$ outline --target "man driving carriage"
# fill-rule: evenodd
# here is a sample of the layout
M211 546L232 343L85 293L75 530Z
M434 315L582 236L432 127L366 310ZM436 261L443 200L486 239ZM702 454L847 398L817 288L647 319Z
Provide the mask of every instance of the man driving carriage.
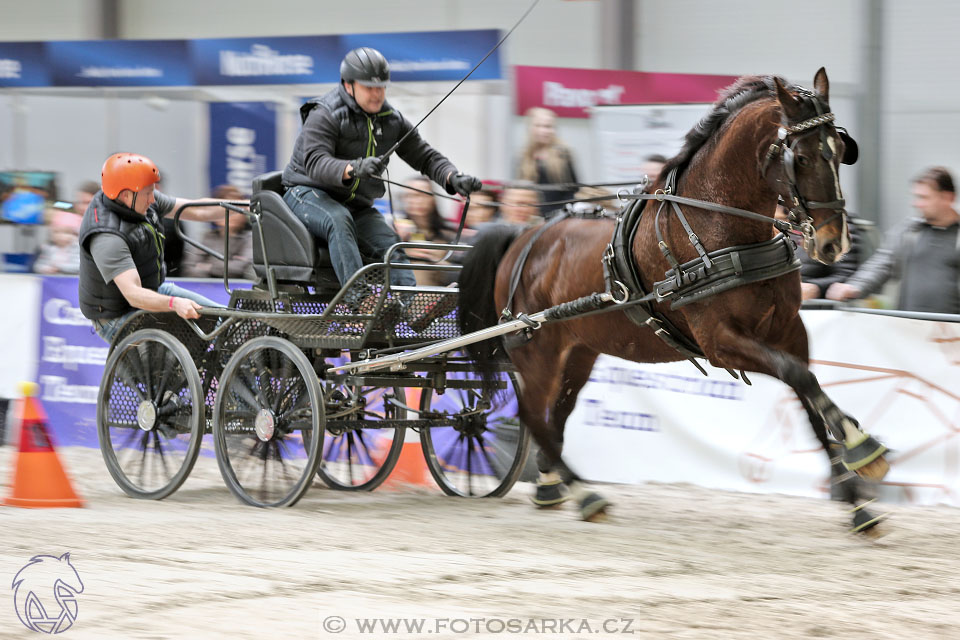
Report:
M91 320L98 335L110 343L123 324L138 309L157 312L175 311L183 319L199 318L198 310L203 306L222 306L200 295L165 281L166 270L163 258L163 229L160 219L192 201L168 196L154 189L160 178L159 170L149 158L131 153L118 153L109 157L103 165L101 186L86 210L79 232L80 255L79 302L82 313ZM188 210L181 216L187 220L210 221L223 216L219 209Z
M380 52L367 46L349 51L340 65L340 86L321 97L310 100L301 107L302 129L296 141L290 162L283 171L282 182L287 189L284 199L313 235L327 242L335 272L341 285L363 266L361 253L380 261L390 246L401 240L371 204L386 191L380 178L390 159L381 156L403 138L396 151L404 161L445 188L451 194L466 195L483 187L478 178L461 174L449 160L426 142L405 118L385 101L385 91L390 79L389 63ZM392 285L416 286L413 272L405 269L391 270ZM424 327L446 311L439 304L418 318L406 318L414 324ZM410 263L405 253L396 252L392 261ZM350 303L362 307L365 297L361 292Z

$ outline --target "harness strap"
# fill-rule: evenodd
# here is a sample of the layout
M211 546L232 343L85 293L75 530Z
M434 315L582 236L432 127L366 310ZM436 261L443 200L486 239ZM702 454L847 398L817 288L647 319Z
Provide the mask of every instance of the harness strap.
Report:
M515 319L512 309L513 300L521 278L525 264L534 245L547 229L560 221L570 216L565 212L558 215L543 225L531 236L514 265L511 275L507 301L500 317L501 322Z

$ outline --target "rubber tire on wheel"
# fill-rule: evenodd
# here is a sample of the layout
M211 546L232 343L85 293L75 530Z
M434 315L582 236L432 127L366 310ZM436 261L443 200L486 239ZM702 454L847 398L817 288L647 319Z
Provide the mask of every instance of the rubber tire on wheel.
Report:
M348 432L338 435L326 434L327 444L323 446L324 451L317 472L322 481L331 489L347 491L372 491L381 485L390 475L397 463L402 452L405 434L405 428L396 426L393 430L393 438L389 449L380 466L374 475L360 484L347 484L336 477L334 473L326 468L332 461L326 460L327 454L337 446L340 441L350 443L350 435L362 434L364 430ZM406 416L406 409L394 406L393 410L396 414L394 418L403 420ZM400 398L404 398L404 389L396 386L393 390L394 395ZM362 387L367 390L363 395L368 395L376 391L377 387ZM332 420L328 422L328 427L333 425L336 421ZM376 421L371 420L372 426ZM383 431L390 430L386 427ZM370 429L376 429L375 425Z
M451 435L455 428L451 427L443 427L423 428L420 435L424 456L429 470L435 481L447 495L463 497L501 497L511 489L521 474L530 451L530 434L524 425L516 420L516 451L508 469L502 476L497 476L500 482L486 492L474 494L459 488L441 460L435 442L435 430L449 428ZM434 390L424 389L421 399L421 412L429 411L433 402ZM462 400L468 393L473 394L473 390L447 389L444 396L451 398L456 395ZM511 373L510 378L515 398L516 390L516 381ZM471 443L469 451L471 456L476 451ZM510 416L515 419L515 412ZM462 406L462 402L456 403Z
M324 432L325 412L319 385L313 366L301 350L283 338L271 336L261 336L247 341L235 352L226 365L221 376L214 411L213 431L216 455L221 474L227 486L243 503L258 507L285 507L294 505L308 490L319 464ZM295 369L296 379L304 383L310 415L308 431L303 432L302 439L306 461L298 479L282 497L274 500L257 499L244 485L238 477L227 441L228 430L225 412L229 410L233 401L229 399L234 389L252 391L239 379L241 367L255 360L258 352L275 351L288 360ZM275 437L283 429L278 427L266 441L257 437L252 423L247 427L254 438L254 448L260 448L259 441L265 454L261 458L266 476L267 464L266 449L271 447L278 460L281 456L280 447L283 437ZM245 412L246 418L256 418L260 411L269 409L260 405L262 397L255 398L256 408L247 400L250 410ZM289 395L290 388L280 396ZM272 382L276 378L269 378L273 394ZM283 421L278 416L277 426ZM307 407L302 407L296 411L302 411Z
M97 428L101 451L109 473L124 492L134 498L160 500L174 493L189 475L198 457L202 441L205 413L201 383L195 364L187 348L169 333L156 329L143 329L132 333L116 344L105 366L97 401ZM160 437L161 429L155 428L144 430L136 423L138 412L132 403L136 401L129 394L133 388L130 383L141 384L154 377L153 363L142 359L142 355L162 355L163 359L156 373L159 377L154 402L167 396L166 391L176 391L175 397L181 402L189 399L191 409L185 428L177 431L178 435L190 435L180 465L159 488L148 489L139 484L125 471L114 446L109 423L112 417L124 417L134 430L141 429L141 469L151 448L159 453L161 461L164 456ZM135 352L140 366L140 371L126 369L131 375L125 382L117 377L121 363L133 365L127 356ZM178 370L183 374L175 380L169 380L169 374ZM162 383L172 383L179 380L183 383L175 389ZM124 385L128 395L125 400L118 382ZM141 391L136 391L141 404L145 401ZM126 399L126 416L119 416L123 411ZM182 414L186 404L175 412ZM174 441L165 433L168 441ZM145 363L149 368L143 371Z

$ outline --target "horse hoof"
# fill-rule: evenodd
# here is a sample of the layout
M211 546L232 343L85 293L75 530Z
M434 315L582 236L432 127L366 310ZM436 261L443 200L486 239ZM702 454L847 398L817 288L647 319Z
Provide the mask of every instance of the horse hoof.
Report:
M570 499L569 495L563 491L561 482L551 484L538 484L535 495L531 499L534 505L541 509L561 509L563 503Z
M875 501L871 500L853 509L853 525L850 531L853 533L861 534L868 537L877 538L883 535L882 530L877 528L877 525L888 517L888 513L875 515L866 509L866 506Z
M844 466L849 470L854 471L865 479L876 482L882 480L889 471L890 467L883 455L889 449L867 433L861 438L857 443L846 443L846 450L844 456Z
M580 514L582 520L595 523L606 522L610 519L607 510L611 505L610 501L596 493L589 493L582 501L580 507Z
M863 466L856 470L858 475L867 480L875 482L879 482L886 476L890 469L890 465L882 455L871 462Z

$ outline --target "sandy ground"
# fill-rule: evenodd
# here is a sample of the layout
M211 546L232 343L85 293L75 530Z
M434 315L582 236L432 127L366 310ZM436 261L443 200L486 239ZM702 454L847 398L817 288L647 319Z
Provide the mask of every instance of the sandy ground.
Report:
M504 499L470 501L445 497L436 490L412 487L361 494L340 493L317 486L293 509L267 511L241 506L223 486L214 460L204 457L181 490L163 502L142 502L125 497L112 482L96 450L68 449L60 452L89 508L42 510L0 508L0 585L7 585L32 555L69 553L85 586L76 623L62 638L441 638L445 637L682 638L955 638L960 634L960 510L946 508L899 507L878 542L846 534L847 516L839 505L823 500L719 492L686 485L609 486L602 489L616 504L611 522L597 526L578 521L572 508L538 513L527 501L531 485L520 484ZM37 637L17 620L8 585L0 602L0 638ZM425 618L421 632L360 630L356 619ZM3 483L9 476L11 448L0 450Z

